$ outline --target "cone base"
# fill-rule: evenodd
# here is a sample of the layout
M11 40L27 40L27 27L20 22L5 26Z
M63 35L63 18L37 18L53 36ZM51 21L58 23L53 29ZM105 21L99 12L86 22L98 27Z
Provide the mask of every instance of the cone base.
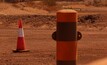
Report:
M25 52L29 52L31 50L13 50L14 53L20 53Z

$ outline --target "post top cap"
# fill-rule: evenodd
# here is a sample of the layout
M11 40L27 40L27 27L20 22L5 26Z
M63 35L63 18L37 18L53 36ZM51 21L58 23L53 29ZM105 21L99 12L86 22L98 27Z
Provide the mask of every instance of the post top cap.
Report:
M64 10L60 10L57 12L62 13L77 13L77 11L70 9L62 9Z

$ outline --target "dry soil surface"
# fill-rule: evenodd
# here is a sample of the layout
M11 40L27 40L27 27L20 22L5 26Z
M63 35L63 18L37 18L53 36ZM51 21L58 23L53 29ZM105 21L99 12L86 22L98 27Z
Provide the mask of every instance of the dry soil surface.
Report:
M15 53L11 52L15 49L16 49L17 37L17 33L18 29L16 28L12 28L8 29L3 28L1 29L0 30L0 65L54 65L56 64L55 60L56 58L55 54L56 56L56 41L55 41L51 38L51 34L56 30L52 29L54 30L39 30L28 28L26 28L24 29L25 33L26 49L29 49L30 51L31 52L19 53ZM77 65L106 65L107 59L106 61L107 55L107 51L106 53L107 47L107 39L106 41L107 37L106 37L107 35L107 29L103 31L86 31L80 30L83 36L81 40L78 41L78 60Z
M46 29L48 23L45 23L42 27L42 29L36 29L36 26L35 28L29 27L29 23L27 26L24 26L25 38L26 45L26 49L29 49L30 51L31 52L19 53L15 53L11 52L15 49L16 49L17 39L17 34L18 29L16 23L11 25L14 25L10 27L4 26L1 24L5 23L2 21L0 21L0 65L56 65L56 41L55 41L51 38L51 34L55 31L55 28L50 29ZM81 5L83 7L79 7L80 5L75 5L74 8L79 8L83 11L78 14L86 15L89 14L104 14L100 22L93 24L88 23L84 24L84 23L79 25L78 28L79 32L80 30L83 36L82 39L78 41L78 55L77 65L107 65L107 21L107 15L106 11L107 11L106 7L102 8L103 7L98 8L92 7L87 7L83 5ZM29 5L29 6L25 4L27 3L10 4L4 3L0 3L0 15L6 15L4 16L11 15L22 15L43 14L49 14L49 9L45 10L41 8L40 4L37 3L40 8L29 7L32 6L32 3L28 3ZM30 17L29 21L31 21L33 19ZM6 20L5 22L8 21L8 19L3 19ZM11 21L10 18L9 21ZM35 6L37 6L36 4ZM55 26L54 24L53 26ZM53 8L54 10L54 7Z

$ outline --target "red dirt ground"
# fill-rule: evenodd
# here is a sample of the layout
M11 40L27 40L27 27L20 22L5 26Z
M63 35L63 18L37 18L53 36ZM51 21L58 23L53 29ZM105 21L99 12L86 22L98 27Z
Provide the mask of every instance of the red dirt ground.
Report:
M25 37L27 49L31 50L29 51L31 52L21 53L13 53L12 50L15 49L16 49L17 35L17 29L15 28L11 28L13 29L0 29L0 49L1 47L0 52L0 65L54 65L56 64L55 60L56 56L55 58L56 52L56 42L51 38L51 34L56 30L43 30L29 29L31 28L27 29L25 27L24 31L25 29ZM83 38L79 41L78 42L78 65L88 65L86 64L94 65L89 63L91 63L96 61L97 63L97 60L104 59L107 57L107 51L106 53L107 47L106 41L107 37L106 38L107 34L107 29L103 31L93 31L89 30L91 31L79 30L82 32L83 36Z
M16 25L12 25L16 27L10 28L9 28L5 26L5 27L1 24L4 22L0 21L0 65L56 65L56 41L55 41L51 38L51 34L56 30L54 29L45 29L45 25L43 29L40 28L40 29L33 28L28 25L28 29L25 25L24 27L25 35L26 46L30 51L31 52L21 53L13 53L12 50L16 49L17 35L18 28L17 30ZM103 18L101 18L105 21L101 21L95 25L87 24L83 24L78 26L78 30L82 32L83 38L79 41L78 42L78 55L77 65L107 65L107 39L106 41L107 37L107 20L106 16L107 17L106 13L107 9L104 7L94 8L96 7L80 7L82 10L83 11L78 13L82 15L93 14L104 14ZM50 14L50 12L46 10L38 10L38 8L33 9L33 8L28 7L28 6L23 8L24 7L21 6L25 6L25 4L21 3L14 5L14 8L12 4L11 5L6 3L0 3L0 14L3 15L14 15L31 14L29 15L36 14ZM72 7L76 8L74 7L78 8L79 6L78 7L77 5ZM83 6L82 4L81 6ZM18 6L19 8L17 8ZM52 11L51 13L53 13ZM38 12L35 12L36 11Z

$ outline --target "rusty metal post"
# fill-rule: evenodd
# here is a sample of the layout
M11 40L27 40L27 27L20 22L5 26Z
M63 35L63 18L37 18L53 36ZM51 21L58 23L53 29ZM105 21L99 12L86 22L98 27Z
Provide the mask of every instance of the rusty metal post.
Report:
M56 57L57 63L57 65L78 65L76 64L77 58L77 39L78 41L81 37L81 33L79 32L77 32L77 22L78 16L77 12L73 10L68 9L66 10L61 10L57 12L57 28L56 32L54 32L52 36L55 41L56 39L57 43L57 50L56 55L57 59ZM76 34L79 33L78 35Z

